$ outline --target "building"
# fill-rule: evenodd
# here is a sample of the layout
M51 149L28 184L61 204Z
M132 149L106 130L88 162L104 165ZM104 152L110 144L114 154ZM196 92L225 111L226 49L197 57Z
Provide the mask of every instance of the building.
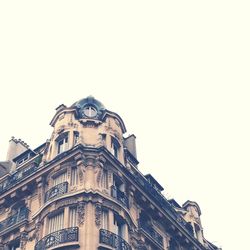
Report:
M125 138L126 129L123 121L119 115L106 109L102 103L92 97L87 97L68 107L64 105L59 106L50 124L53 128L53 132L49 140L33 150L23 141L11 137L6 161L0 163L0 250L34 249L39 250L49 249L110 250L114 249L125 250L214 250L218 248L204 238L200 219L201 211L198 204L192 201L187 201L181 206L174 200L168 200L161 194L163 187L149 174L144 176L139 170L136 149L135 136L131 135Z

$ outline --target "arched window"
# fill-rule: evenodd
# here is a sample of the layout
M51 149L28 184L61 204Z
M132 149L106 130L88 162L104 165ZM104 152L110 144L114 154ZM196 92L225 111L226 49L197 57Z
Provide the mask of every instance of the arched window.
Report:
M116 158L118 159L119 158L120 146L119 142L113 137L111 139L111 152L115 157Z
M67 150L68 150L68 145L69 147L68 140L69 142L68 136L68 132L66 132L58 136L56 140L57 146L57 154L59 154Z
M73 145L76 145L79 141L79 132L78 131L74 131L74 140L73 138L74 142L73 140Z

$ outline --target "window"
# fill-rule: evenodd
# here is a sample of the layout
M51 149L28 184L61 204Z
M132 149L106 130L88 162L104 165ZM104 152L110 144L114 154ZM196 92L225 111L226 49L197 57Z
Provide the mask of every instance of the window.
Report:
M107 189L108 187L108 171L105 169L103 169L102 177L102 181L103 187Z
M102 229L104 229L108 230L108 211L106 210L102 210Z
M60 230L64 228L64 212L61 212L49 218L48 223L48 234L49 234L53 232Z
M75 131L74 132L74 143L72 144L76 145L78 143L79 139L79 132Z
M106 138L107 138L106 134L101 134L101 137L103 145L107 146L106 145Z
M119 156L119 153L120 145L118 141L114 138L112 136L111 143L111 152L118 160Z
M9 244L7 249L10 250L21 250L20 244L20 240L15 240L13 241Z
M75 207L71 207L69 210L69 227L76 227L77 225L77 208Z
M61 174L56 176L56 177L53 178L53 186L55 186L61 183L66 182L67 178L67 172L65 172Z
M77 168L75 167L74 166L71 170L71 186L74 186L78 184L78 177Z
M67 150L68 150L68 133L65 133L60 136L59 137L57 140L57 153L59 154Z
M95 117L97 114L97 110L92 106L86 106L83 110L84 115L91 118Z
M30 158L30 154L26 154L24 157L17 161L17 164L18 166L25 162Z
M118 235L123 238L124 238L125 234L125 224L123 219L119 216L115 214L114 215L114 233Z
M123 192L125 191L125 186L123 182L117 175L113 174L113 186L115 189L120 191Z
M195 236L199 242L203 243L203 239L202 232L199 225L195 223L194 225L195 235Z

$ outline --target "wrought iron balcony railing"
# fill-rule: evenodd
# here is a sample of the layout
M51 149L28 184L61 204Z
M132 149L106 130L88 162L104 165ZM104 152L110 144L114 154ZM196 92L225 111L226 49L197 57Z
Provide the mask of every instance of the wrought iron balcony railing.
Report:
M154 188L152 186L148 181L146 178L144 178L142 174L138 173L134 174L125 168L124 169L124 170L129 177L136 183L145 191L146 191L148 195L150 195L151 198L159 204L160 204L162 209L171 214L171 215L177 222L183 226L186 226L186 222L184 220L174 209L167 199L159 192Z
M48 190L45 194L45 204L48 201L60 196L68 192L68 182L65 182L61 183L55 186Z
M69 228L63 229L60 230L49 234L35 244L35 250L45 250L52 247L66 243L73 242L78 242L78 239L79 231L78 227L73 227Z
M120 236L113 233L109 231L104 229L100 229L99 242L103 244L107 245L115 249L120 250L132 250L131 246L122 238Z
M0 184L0 193L1 195L4 191L5 192L20 182L27 177L31 175L36 172L36 171L39 167L39 163L41 162L41 157L39 157L35 159L35 161L28 166L19 170L12 174L5 180Z
M111 189L111 196L116 199L128 208L129 208L129 201L127 197L124 192L120 191L116 186L112 186Z
M154 230L152 226L148 225L144 222L140 221L139 224L140 228L144 230L152 239L160 245L163 246L163 238L159 233Z
M24 207L25 208L22 208L15 214L11 216L4 220L5 221L0 222L0 232L1 232L7 229L10 229L18 225L22 222L28 219L29 210L28 209Z

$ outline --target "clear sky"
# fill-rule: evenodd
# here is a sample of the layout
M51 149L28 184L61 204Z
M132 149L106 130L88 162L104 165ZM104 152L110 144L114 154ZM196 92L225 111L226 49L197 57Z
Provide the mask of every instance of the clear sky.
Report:
M90 1L0 1L0 25L1 29L0 50L0 75L1 93L0 158L5 160L8 142L12 135L25 141L33 148L41 144L50 137L52 130L49 123L55 112L55 108L63 103L68 106L80 99L89 95L95 96L109 109L116 112L123 118L129 134L134 133L137 138L138 158L140 162L139 168L145 174L150 172L165 188L164 194L170 198L175 198L181 205L187 200L193 200L200 204L205 237L225 250L247 249L249 236L249 162L250 141L249 94L250 43L249 30L250 18L248 1Z

